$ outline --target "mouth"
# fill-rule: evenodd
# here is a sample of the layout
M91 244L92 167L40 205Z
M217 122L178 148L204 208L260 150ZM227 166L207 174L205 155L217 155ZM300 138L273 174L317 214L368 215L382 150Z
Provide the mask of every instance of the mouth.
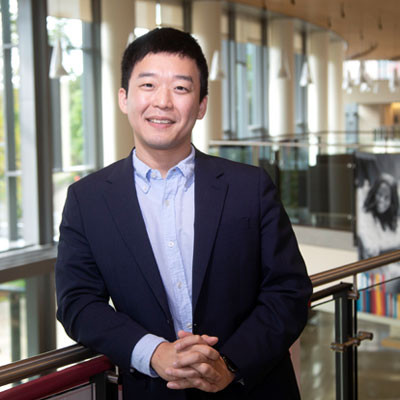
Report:
M171 125L175 123L176 122L170 119L154 118L147 118L146 120L151 123L153 124L162 125Z

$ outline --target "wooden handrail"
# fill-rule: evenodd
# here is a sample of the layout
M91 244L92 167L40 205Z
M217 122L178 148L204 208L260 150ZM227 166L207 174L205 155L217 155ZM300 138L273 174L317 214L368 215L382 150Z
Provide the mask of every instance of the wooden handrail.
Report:
M329 283L363 272L385 265L395 262L400 262L400 249L395 251L390 252L377 256L355 262L339 267L331 269L330 270L315 274L310 276L314 288L315 287Z

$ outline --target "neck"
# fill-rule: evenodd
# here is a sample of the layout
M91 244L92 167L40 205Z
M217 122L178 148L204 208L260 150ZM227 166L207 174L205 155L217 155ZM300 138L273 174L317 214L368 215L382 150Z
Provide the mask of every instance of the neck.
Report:
M165 178L169 170L176 165L181 161L189 156L191 149L190 143L189 146L185 146L184 148L175 151L169 150L163 150L151 149L150 151L141 147L140 145L136 147L136 156L143 162L151 168L158 170L163 178Z

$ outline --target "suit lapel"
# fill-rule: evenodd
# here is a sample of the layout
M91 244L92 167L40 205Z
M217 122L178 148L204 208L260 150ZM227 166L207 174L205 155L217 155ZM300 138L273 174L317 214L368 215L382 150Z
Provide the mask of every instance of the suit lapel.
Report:
M167 318L171 320L171 315L169 310L167 298L160 274L153 253L139 205L135 187L131 153L126 159L122 160L121 168L116 168L107 181L109 184L104 196L114 220L122 237L137 263L150 287L165 313Z
M216 233L218 228L228 186L222 179L223 174L222 170L216 169L212 158L196 150L195 179L195 210L194 233L193 277L192 301L194 313L201 289L215 239Z

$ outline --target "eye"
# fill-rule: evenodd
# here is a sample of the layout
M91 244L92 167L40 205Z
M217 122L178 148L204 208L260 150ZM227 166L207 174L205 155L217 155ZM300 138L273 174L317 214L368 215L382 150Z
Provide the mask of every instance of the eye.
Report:
M141 85L139 86L145 89L151 89L155 86L151 83L147 82L148 83L144 83Z
M189 92L189 89L183 86L180 86L180 85L175 88L178 92Z

